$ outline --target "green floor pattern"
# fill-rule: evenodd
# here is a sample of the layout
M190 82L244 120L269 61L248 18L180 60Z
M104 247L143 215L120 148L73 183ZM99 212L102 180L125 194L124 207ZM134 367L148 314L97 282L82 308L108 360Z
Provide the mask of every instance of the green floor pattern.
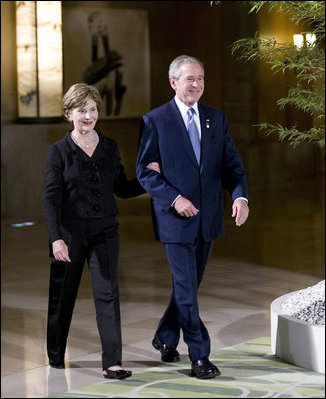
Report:
M200 380L190 376L190 368L189 361L184 355L181 361L175 364L162 364L162 367L154 367L142 372L134 372L131 378L122 381L112 380L90 385L64 393L48 396L54 398L162 398L275 398L325 398L325 376L326 375L285 363L270 354L270 337L261 337L241 344L213 351L210 358L220 369L221 375L213 379L205 380Z

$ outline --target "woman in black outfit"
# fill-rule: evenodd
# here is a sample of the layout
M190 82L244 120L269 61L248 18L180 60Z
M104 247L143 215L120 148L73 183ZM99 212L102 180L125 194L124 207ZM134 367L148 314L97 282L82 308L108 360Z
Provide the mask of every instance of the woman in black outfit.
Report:
M44 213L49 236L51 265L49 295L47 335L47 348L50 366L57 368L65 368L64 359L68 335L77 294L85 261L87 261L91 276L98 328L101 340L103 373L105 378L125 379L133 373L122 368L122 348L118 280L119 228L117 217L118 212L114 196L125 198L137 196L145 192L136 179L127 180L120 158L117 143L95 130L101 99L99 92L95 87L82 83L72 85L63 98L63 113L73 124L73 130L66 133L65 137L49 147L46 166L44 193Z

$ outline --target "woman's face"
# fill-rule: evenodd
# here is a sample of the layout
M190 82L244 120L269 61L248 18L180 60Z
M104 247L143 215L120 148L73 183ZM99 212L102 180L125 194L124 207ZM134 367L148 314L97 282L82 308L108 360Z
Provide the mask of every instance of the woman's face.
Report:
M78 133L84 135L88 133L92 132L96 124L98 117L98 110L96 102L94 100L90 100L85 106L77 107L72 110L69 115L72 120L74 126L74 130Z

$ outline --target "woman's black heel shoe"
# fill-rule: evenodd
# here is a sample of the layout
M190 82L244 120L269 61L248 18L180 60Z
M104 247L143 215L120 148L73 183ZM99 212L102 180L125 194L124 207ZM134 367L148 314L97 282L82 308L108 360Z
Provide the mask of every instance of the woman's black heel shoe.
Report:
M133 374L132 373L130 370L125 370L121 369L117 370L113 370L105 369L107 370L102 370L106 372L106 374L103 374L104 377L110 379L119 379L119 380L128 378L129 377Z
M49 365L54 368L60 369L64 369L65 367L64 361L59 361L49 360Z

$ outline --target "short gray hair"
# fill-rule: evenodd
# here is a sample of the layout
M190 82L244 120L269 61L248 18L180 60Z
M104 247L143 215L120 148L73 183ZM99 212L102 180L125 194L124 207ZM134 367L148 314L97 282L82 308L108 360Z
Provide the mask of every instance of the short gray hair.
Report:
M181 55L174 59L171 63L169 67L169 78L172 78L179 79L181 74L181 68L182 64L187 63L197 64L201 66L204 75L204 67L202 62L198 59L194 57L186 55Z

